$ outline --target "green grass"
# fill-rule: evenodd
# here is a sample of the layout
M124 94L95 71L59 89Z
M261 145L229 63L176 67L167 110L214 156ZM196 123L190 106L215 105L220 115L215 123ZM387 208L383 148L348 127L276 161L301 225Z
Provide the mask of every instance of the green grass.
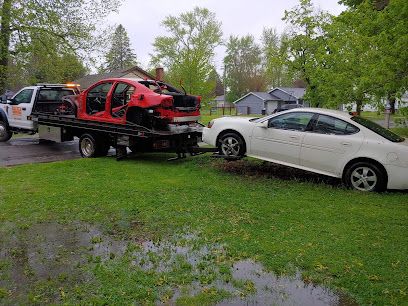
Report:
M400 136L404 137L408 137L408 128L400 127L396 127L398 128L391 128L390 130L399 135Z
M362 112L361 115L363 117L370 120L383 120L385 119L385 115L383 112L379 114L380 113L374 112ZM391 115L391 121L392 121L399 118L403 118L400 114L396 113L396 114Z
M238 174L240 166L202 156L171 163L166 161L166 155L147 155L118 163L112 158L84 159L46 164L28 165L0 169L0 224L11 222L21 228L27 229L39 222L56 221L66 223L79 221L102 225L106 230L121 228L127 236L137 239L160 239L185 228L199 231L208 242L226 243L229 258L252 258L261 262L268 268L278 273L292 273L295 268L302 270L304 279L344 291L363 304L408 304L408 261L408 196L407 192L363 193L343 189L335 184L313 183L299 175L290 180L262 172L262 163L254 160L245 161L241 164L258 171ZM153 301L159 296L158 276L138 271L130 274L127 260L115 261L110 265L97 262L91 270L97 284L76 286L70 294L75 296L71 301L86 303L125 303ZM179 301L183 304L194 303L210 304L226 294L209 290L193 299L185 297ZM32 296L43 302L42 297L52 294L52 285L47 283L37 286ZM135 221L142 225L136 228L121 226ZM7 292L5 288L0 288L0 300ZM55 290L62 290L58 284Z

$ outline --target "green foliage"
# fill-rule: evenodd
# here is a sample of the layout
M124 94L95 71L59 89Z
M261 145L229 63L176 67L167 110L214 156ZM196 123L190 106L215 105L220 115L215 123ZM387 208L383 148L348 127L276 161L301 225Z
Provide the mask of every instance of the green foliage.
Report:
M330 22L330 15L324 12L316 10L313 6L311 0L300 0L299 5L291 10L285 12L284 20L291 26L284 41L284 48L287 49L287 64L291 72L297 77L305 81L307 86L307 93L305 99L315 106L322 106L324 102L319 93L319 88L320 82L316 78L316 70L318 66L317 56L321 53L324 48L324 42L323 37L325 25Z
M287 49L286 51L287 44L282 43L286 38L286 34L279 35L275 29L271 28L264 28L262 36L263 47L263 51L265 70L265 76L266 84L271 88L282 86L291 86L293 78L287 67L286 63Z
M242 37L230 36L226 45L227 49L224 61L226 72L225 84L228 89L227 97L226 101L233 102L250 91L260 91L265 90L265 86L264 71L262 65L262 59L261 48L256 44L253 36L249 35Z
M215 14L204 8L195 7L193 11L183 13L178 16L170 16L166 17L162 24L168 33L168 36L160 36L155 39L154 44L154 53L152 56L152 65L161 65L167 70L166 80L174 84L184 83L184 86L189 93L203 96L204 100L212 97L216 85L216 81L210 77L214 69L213 61L215 48L220 45L222 33L221 30L221 23L216 20Z
M315 12L310 0L301 0L299 6L293 10L285 13L285 19L292 27L288 40L288 57L289 67L303 79L309 85L305 99L315 105L329 107L337 107L343 104L356 104L358 112L365 104L382 105L381 98L387 98L393 107L397 98L408 88L408 53L406 49L408 42L408 2L403 0L385 1L342 1L351 7L337 17L331 17L324 13Z
M61 53L59 47L55 43L53 39L48 39L44 34L39 40L34 36L28 49L20 45L18 51L15 55L12 55L9 64L8 86L12 89L18 89L29 84L33 84L41 82L52 83L64 83L73 81L85 75L87 71L79 57L73 52L68 51Z
M85 55L89 56L90 50L94 50L96 43L100 41L96 31L103 27L100 23L110 12L116 11L121 0L87 0L83 1L69 0L3 0L1 6L0 14L2 25L0 31L0 93L5 89L7 78L12 79L12 75L8 75L8 66L11 61L10 54L12 54L18 65L26 66L26 62L20 63L21 57L32 54L37 55L38 50L47 53L52 58L59 57L61 61L66 61L66 55L72 63L72 56ZM53 67L43 67L41 68L50 71ZM40 49L39 44L44 45ZM44 61L49 64L51 61Z
M101 70L105 72L111 72L117 70L123 70L131 67L137 65L137 58L132 49L130 45L130 41L126 29L120 24L116 29L114 33L110 36L110 47L109 51L105 55L105 63Z

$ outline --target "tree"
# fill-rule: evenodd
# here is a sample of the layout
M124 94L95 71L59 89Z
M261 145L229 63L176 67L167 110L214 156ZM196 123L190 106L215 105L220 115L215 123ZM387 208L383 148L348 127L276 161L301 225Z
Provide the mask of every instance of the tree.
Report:
M16 55L19 50L14 49L15 46L29 48L32 43L33 39L37 39L44 45L49 44L51 40L53 46L57 46L59 54L69 53L73 52L77 54L86 51L90 51L96 44L95 34L101 20L113 11L117 10L120 0L86 0L82 1L70 0L3 0L1 6L0 15L1 19L0 40L0 92L4 91L6 85L7 79L8 66L10 61L10 54Z
M111 72L117 70L123 70L131 67L137 64L137 58L132 49L130 45L130 41L126 30L120 23L117 27L114 33L111 37L110 50L106 53L105 58L105 64L102 70L106 72Z
M224 61L226 71L225 84L228 91L226 100L231 102L236 100L245 94L251 91L260 91L265 90L265 84L264 71L262 65L262 52L260 46L256 44L253 35L248 35L243 37L230 36L226 45L227 49Z
M289 86L292 82L292 77L288 70L286 63L286 59L287 51L285 48L286 45L281 42L286 40L286 34L279 35L275 29L271 28L264 28L262 36L264 61L266 82L269 87Z
M166 17L162 24L167 31L169 35L157 37L154 42L154 53L151 60L152 64L162 66L167 70L166 80L177 85L181 80L189 93L202 95L204 99L208 99L212 96L216 83L214 79L210 77L214 68L213 61L215 48L220 45L222 36L221 25L216 19L215 14L204 8L195 7L193 11L183 13L179 16L170 16Z
M390 1L388 0L371 0L372 3L375 9L376 8L377 10L381 10L383 9L388 5ZM358 7L361 4L365 2L365 0L341 0L340 3L348 6L354 8Z
M318 87L319 83L314 77L317 66L316 55L324 49L324 26L330 22L330 15L324 12L316 10L313 6L311 0L301 0L298 6L289 11L285 11L285 15L283 19L290 25L290 29L287 34L287 38L284 39L283 44L288 51L286 64L294 76L304 80L307 86L307 93L305 99L315 106L322 106L324 102L319 95Z
M30 47L26 49L22 46L16 46L14 50L18 50L15 55L11 55L8 68L10 73L7 83L10 89L15 90L27 84L40 83L64 83L72 81L83 76L87 71L82 62L74 52L68 52L60 53L58 47L53 44L52 38L45 44L46 39L43 35L39 41L36 37L31 38L31 42Z
M318 63L315 75L320 84L320 92L331 105L350 103L356 103L358 113L365 103L373 103L383 98L388 98L393 110L395 109L395 100L397 96L402 94L408 87L408 55L406 51L408 32L408 2L401 0L394 0L383 10L379 11L368 2L364 2L343 12L340 16L334 18L332 23L326 27L326 52L316 57Z

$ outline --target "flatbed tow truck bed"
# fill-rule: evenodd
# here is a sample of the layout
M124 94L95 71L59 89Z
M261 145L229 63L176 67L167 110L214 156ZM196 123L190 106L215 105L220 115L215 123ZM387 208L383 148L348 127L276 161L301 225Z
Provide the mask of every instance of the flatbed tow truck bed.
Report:
M215 152L214 148L200 148L197 144L201 141L202 129L203 125L199 124L192 126L169 131L154 130L131 123L125 125L92 121L75 118L74 116L48 114L46 113L33 113L33 118L37 123L39 127L40 138L60 142L72 140L74 136L79 137L81 141L82 135L91 135L95 139L103 140L108 145L116 148L116 156L118 160L126 157L126 147L137 149L139 145L142 152L147 152L156 151L177 153L177 159L185 158L187 154L195 155L206 152ZM80 146L81 155L85 157L81 149L81 143Z

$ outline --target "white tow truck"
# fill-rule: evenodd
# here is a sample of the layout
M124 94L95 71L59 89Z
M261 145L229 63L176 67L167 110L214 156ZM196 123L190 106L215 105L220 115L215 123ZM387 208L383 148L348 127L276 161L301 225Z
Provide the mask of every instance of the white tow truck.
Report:
M41 109L50 113L54 113L57 107L61 105L62 97L75 95L79 94L79 86L75 84L38 84L36 85L23 88L18 92L9 100L3 98L0 102L0 142L8 141L12 137L13 133L19 133L34 134L38 132L38 122L33 118L32 113L34 109Z

